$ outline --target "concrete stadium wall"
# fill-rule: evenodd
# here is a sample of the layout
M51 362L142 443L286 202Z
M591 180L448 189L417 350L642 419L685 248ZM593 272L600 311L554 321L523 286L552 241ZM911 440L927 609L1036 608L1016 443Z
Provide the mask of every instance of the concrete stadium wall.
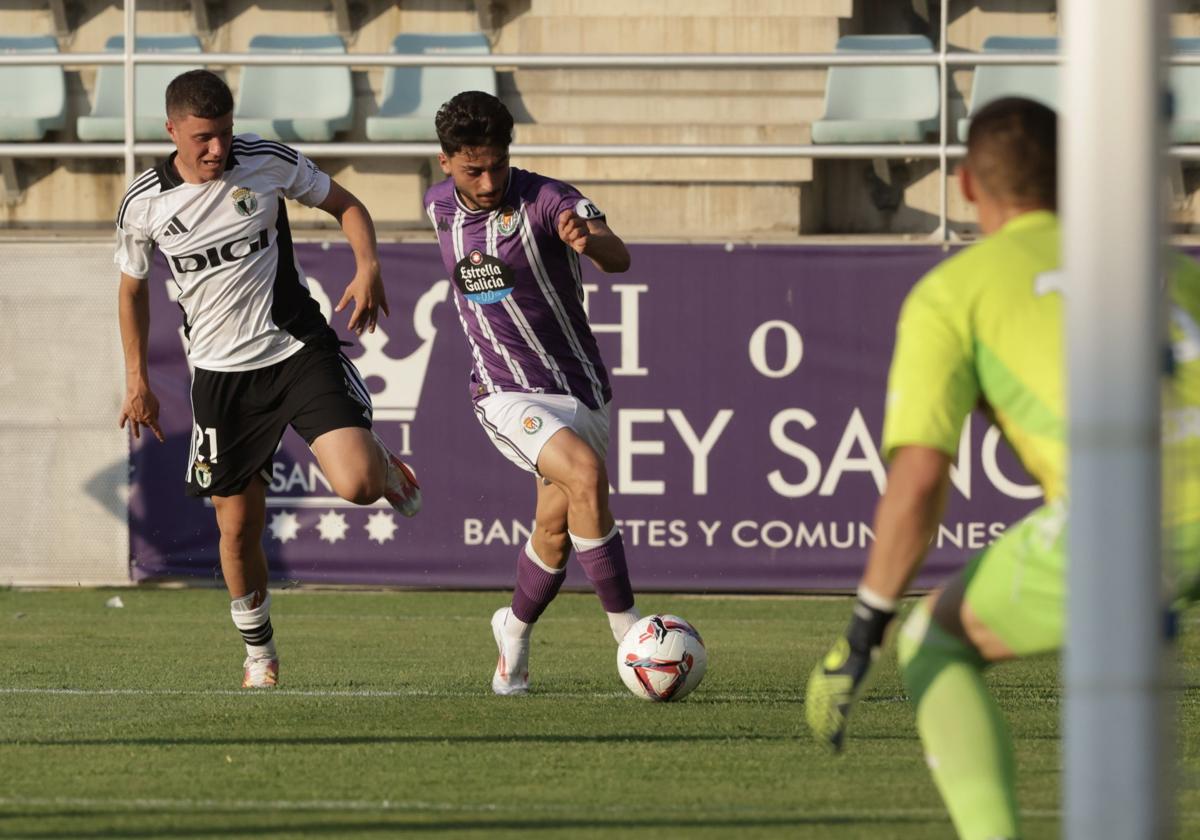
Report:
M116 313L117 272L112 263L112 246L106 242L51 241L0 244L0 422L0 505L4 523L0 528L0 585L116 585L129 583L128 490L128 443L117 422L123 391L123 364Z

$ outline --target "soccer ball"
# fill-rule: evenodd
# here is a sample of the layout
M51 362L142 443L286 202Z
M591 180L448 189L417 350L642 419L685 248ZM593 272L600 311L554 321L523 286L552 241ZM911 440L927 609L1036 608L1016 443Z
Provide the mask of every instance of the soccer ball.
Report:
M647 700L661 702L681 700L698 686L704 675L707 663L707 653L701 636L687 621L674 615L657 614L642 618L631 627L620 643L617 656L618 668L622 680L634 695Z

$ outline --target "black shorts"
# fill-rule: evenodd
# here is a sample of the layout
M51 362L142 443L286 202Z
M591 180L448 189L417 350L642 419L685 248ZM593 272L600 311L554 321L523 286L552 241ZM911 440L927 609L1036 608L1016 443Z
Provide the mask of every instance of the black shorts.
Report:
M282 362L252 371L222 372L195 369L192 382L193 431L187 470L187 494L191 496L228 496L242 493L257 473L269 484L273 457L289 423L309 445L324 432L347 427L371 428L372 408L368 389L354 364L333 344L310 345Z

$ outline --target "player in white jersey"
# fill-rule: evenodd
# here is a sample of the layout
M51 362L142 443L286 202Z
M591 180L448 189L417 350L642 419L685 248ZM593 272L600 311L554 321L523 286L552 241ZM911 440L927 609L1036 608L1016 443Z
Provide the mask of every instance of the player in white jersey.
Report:
M606 613L612 634L618 643L637 617L622 538L609 508L606 460L611 387L583 307L580 255L588 257L602 272L625 272L631 260L623 241L607 226L603 213L569 184L508 166L514 119L499 99L483 92L467 90L443 105L436 117L440 165L448 178L428 189L424 202L438 238L446 269L455 282L455 303L474 360L470 390L478 420L501 453L519 467L537 475L535 530L517 557L516 585L511 604L494 612L492 626L499 653L491 688L500 696L527 693L529 640L533 626L560 589L572 547Z
M334 310L338 313L353 304L348 326L357 333L374 330L379 313L388 314L372 220L363 204L291 147L249 135L233 135L233 95L219 76L197 69L174 78L166 92L167 129L177 149L164 163L139 175L128 189L118 212L116 262L120 269L119 316L126 366L126 391L118 421L138 438L144 426L162 442L158 401L149 384L148 359L150 261L156 246L167 258L183 313L192 378L193 432L186 477L188 495L211 497L220 534L220 558L234 622L245 642L243 687L273 687L278 683L279 663L270 618L267 563L262 544L272 459L286 426L291 425L311 447L334 492L349 502L368 505L383 497L401 514L412 517L420 508L420 491L410 469L390 453L372 432L369 392L310 293L294 256L283 197L324 210L338 220L355 256L356 272Z

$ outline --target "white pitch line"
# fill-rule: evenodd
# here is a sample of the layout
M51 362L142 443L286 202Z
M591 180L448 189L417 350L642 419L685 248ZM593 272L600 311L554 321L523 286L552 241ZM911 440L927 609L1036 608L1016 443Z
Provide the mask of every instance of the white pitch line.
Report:
M229 689L137 689L27 688L0 687L0 694L35 695L111 696L201 696L276 697L302 697L399 698L425 697L436 698L468 698L489 696L486 687L476 691L449 691L414 688L390 690L308 690L279 688L267 690ZM620 697L622 692L596 693L556 693L545 696L573 698L601 698Z
M628 814L638 808L627 804L584 808L570 803L526 802L503 805L492 803L455 803L412 800L279 800L139 798L125 799L69 797L0 797L0 807L60 807L93 808L111 811L160 810L193 811L198 812L220 810L263 812L267 811L454 812L493 813L516 812L571 813L586 819L587 813L611 813ZM842 811L815 811L805 808L802 813L805 821L860 819L945 818L945 810L934 808L891 809L855 809ZM786 816L793 809L730 806L700 811L703 815L728 814L743 816L763 815ZM697 809L692 807L671 807L657 803L647 806L656 815L697 815ZM1060 818L1060 810L1021 811L1023 816L1033 819Z
M0 687L0 695L101 696L178 696L185 697L230 696L260 698L264 697L375 698L449 698L453 699L484 698L491 696L486 687L476 691L451 691L414 688L389 690L310 690L279 688L267 690L223 689L192 690L186 689L111 689ZM626 691L588 692L535 691L529 698L566 699L636 699ZM786 695L767 697L749 694L704 694L706 700L720 702L799 702L799 695L792 696Z

